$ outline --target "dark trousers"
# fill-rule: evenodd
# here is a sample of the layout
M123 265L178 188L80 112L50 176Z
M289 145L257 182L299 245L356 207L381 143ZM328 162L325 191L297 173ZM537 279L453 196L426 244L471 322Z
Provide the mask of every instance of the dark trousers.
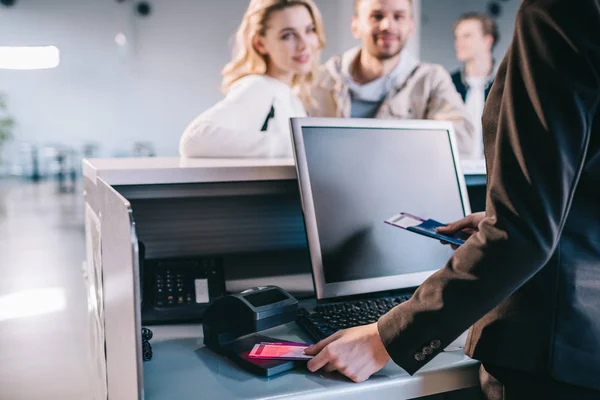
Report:
M540 377L519 371L494 366L487 364L482 364L480 368L480 381L484 399L495 400L534 399L563 400L585 400L592 399L596 400L600 399L600 391L593 390L563 383L547 377Z

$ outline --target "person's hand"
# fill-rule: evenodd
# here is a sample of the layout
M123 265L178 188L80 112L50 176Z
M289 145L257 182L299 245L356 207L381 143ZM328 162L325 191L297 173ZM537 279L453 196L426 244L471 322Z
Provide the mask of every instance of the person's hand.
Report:
M304 351L307 354L316 356L309 361L307 366L310 371L314 372L322 368L327 372L337 371L356 382L361 382L366 380L374 373L383 368L390 359L378 332L377 323L366 325L339 331Z
M461 230L469 235L471 235L477 231L479 223L485 218L485 212L478 212L469 215L466 217L442 227L437 228L437 232L447 235L453 235ZM455 250L459 247L455 245L450 246ZM442 244L448 244L447 242L441 241Z

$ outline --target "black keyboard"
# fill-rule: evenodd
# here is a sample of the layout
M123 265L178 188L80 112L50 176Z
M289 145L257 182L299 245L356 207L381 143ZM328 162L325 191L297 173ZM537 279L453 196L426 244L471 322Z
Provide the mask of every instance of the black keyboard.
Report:
M296 323L312 337L315 341L319 341L331 335L337 331L357 326L364 325L376 322L379 318L397 305L407 301L410 297L408 294L403 296L391 297L369 300L361 300L349 302L319 305L311 312L303 308L299 309Z

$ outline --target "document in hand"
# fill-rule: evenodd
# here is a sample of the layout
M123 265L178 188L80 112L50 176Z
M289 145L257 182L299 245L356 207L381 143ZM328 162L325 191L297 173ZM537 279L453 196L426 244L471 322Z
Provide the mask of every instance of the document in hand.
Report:
M459 246L463 244L468 239L468 235L463 232L458 232L452 236L441 234L437 232L437 228L446 225L432 219L425 219L403 212L386 220L385 223L419 234L432 238L450 243Z

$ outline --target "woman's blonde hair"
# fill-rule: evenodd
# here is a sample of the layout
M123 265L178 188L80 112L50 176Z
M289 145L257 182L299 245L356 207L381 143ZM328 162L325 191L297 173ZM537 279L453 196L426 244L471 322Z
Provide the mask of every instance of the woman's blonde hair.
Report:
M254 35L264 35L267 29L266 25L272 13L289 7L301 5L307 8L313 20L321 49L325 48L325 34L321 14L312 0L251 0L249 6L235 35L232 60L226 65L222 71L223 78L221 88L226 94L234 82L248 75L255 74L265 74L267 70L267 58L257 52L253 44ZM291 86L295 92L302 101L307 109L312 105L312 99L310 91L314 76L319 63L319 57L314 57L312 72L305 75L294 75Z

